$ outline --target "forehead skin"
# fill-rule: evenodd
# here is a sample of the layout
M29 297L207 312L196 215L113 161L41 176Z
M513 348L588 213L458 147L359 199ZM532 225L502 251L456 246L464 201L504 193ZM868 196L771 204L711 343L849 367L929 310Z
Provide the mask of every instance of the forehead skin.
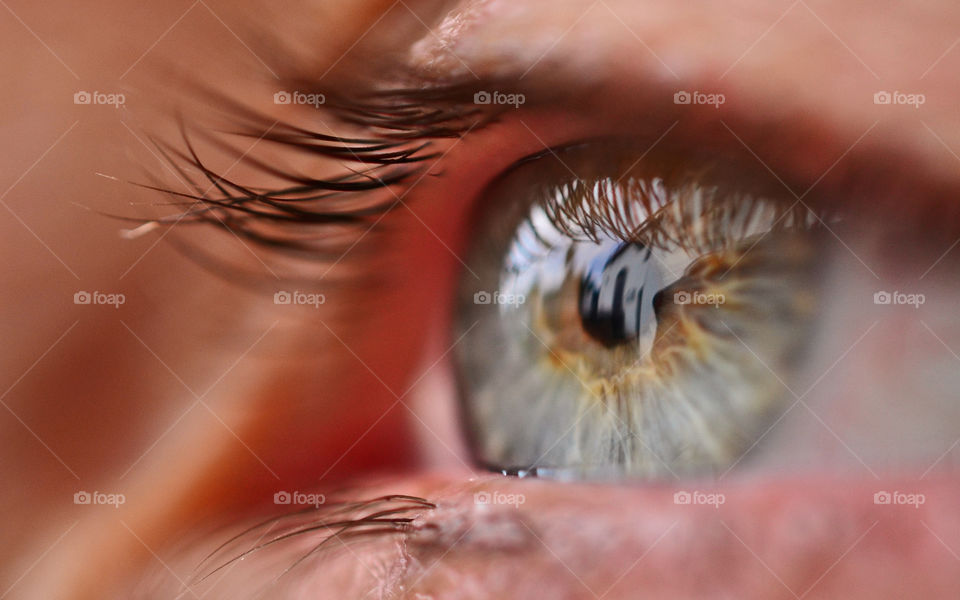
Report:
M543 83L544 89L557 82L601 95L615 89L619 100L612 112L630 116L629 98L660 94L666 104L677 89L722 91L739 120L773 124L810 118L833 131L816 150L790 159L808 162L806 173L814 179L849 149L852 143L869 130L864 142L900 148L904 155L946 179L959 180L960 125L957 118L960 63L960 6L954 2L894 3L803 1L676 2L622 1L501 0L452 4L407 2L434 30L411 32L410 61L440 78L462 80L476 76L486 79L517 78ZM353 0L348 7L319 12L327 20L315 42L319 65L331 65L363 34L373 39L385 33L373 27L385 9L402 10L394 2ZM80 579L50 584L60 597L102 597L97 588L110 582L110 566L134 551L150 561L139 541L121 530L113 534L124 541L109 545L101 566L70 571ZM127 520L134 531L153 530L150 546L162 544L164 532L175 531L178 514L165 523L149 523L149 510ZM923 107L874 105L873 94L883 90L926 94ZM211 471L237 462L246 451L228 436L213 442L225 457ZM63 2L64 13L78 13L73 29L92 31L111 14L89 14ZM64 540L64 561L86 555L91 541L75 534ZM595 114L586 111L564 117L567 128L589 133ZM29 554L26 567L73 521L69 518ZM157 32L144 25L116 33L131 39L156 37ZM262 26L277 29L290 27L291 13L271 16ZM184 464L156 464L154 474L172 479ZM116 266L99 268L93 259L84 275L114 277ZM52 157L51 172L83 159ZM208 350L198 347L177 349L185 361ZM17 8L26 21L35 25L47 17ZM170 397L144 394L144 412L151 401L161 406ZM12 40L28 40L17 23L11 20ZM637 499L630 491L617 491L618 502L627 504ZM316 460L331 462L342 452L332 448ZM86 441L90 448L102 443L103 431ZM86 257L98 256L99 248L80 249ZM21 336L28 339L33 324L23 323ZM100 43L91 39L78 41L73 48ZM313 27L296 24L309 38ZM552 143L551 133L541 133L541 142ZM117 60L118 73L132 60ZM102 471L116 467L103 459ZM85 141L100 143L92 132ZM35 574L53 575L40 566ZM653 535L632 544L650 543ZM63 307L52 305L48 317ZM51 60L50 73L61 66ZM99 167L90 160L88 172ZM73 117L59 115L65 124ZM846 548L837 546L834 558ZM97 472L92 465L84 474Z

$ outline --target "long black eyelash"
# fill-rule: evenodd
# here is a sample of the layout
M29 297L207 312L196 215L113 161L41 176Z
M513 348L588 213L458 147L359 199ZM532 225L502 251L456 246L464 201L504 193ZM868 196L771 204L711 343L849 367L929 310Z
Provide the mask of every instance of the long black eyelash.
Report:
M356 198L357 194L401 184L420 172L419 163L434 158L436 154L428 152L429 142L410 144L369 139L346 139L314 133L286 124L277 123L258 138L295 148L300 152L345 160L363 165L367 168L323 179L302 176L247 156L241 159L249 166L286 184L272 189L248 187L209 168L199 155L185 126L181 128L183 149L154 140L158 153L189 188L188 192L176 191L158 182L142 186L167 194L179 204L186 204L187 208L179 213L156 219L142 220L142 225L167 226L175 224L210 224L225 228L259 245L305 251L317 250L295 236L285 235L281 227L264 226L350 224L363 221L396 207L395 198L371 204ZM223 149L241 155L233 146L221 140L210 139ZM241 135L255 135L244 131Z
M150 137L157 154L187 189L179 192L155 175L148 177L149 183L136 185L165 194L172 200L166 204L183 209L158 218L119 217L136 225L125 234L132 238L149 231L180 225L206 225L225 231L256 246L311 261L330 264L404 200L405 187L422 177L430 161L440 156L433 149L433 139L459 136L495 118L495 113L464 102L472 90L462 87L399 89L366 94L359 101L330 94L320 114L373 133L365 137L342 137L316 132L286 122L274 121L216 91L197 87L196 95L230 115L230 131L191 130L181 117L180 144L174 145ZM358 165L344 166L341 174L323 178L309 177L245 154L222 137L226 134L276 145L302 154ZM244 165L279 183L271 189L248 186L210 168L197 150L194 138L243 161ZM175 247L209 271L255 288L262 285L262 279L203 249L203 245L174 239ZM290 283L314 283L308 280L284 276ZM394 193L371 194L392 187Z
M391 139L456 138L466 131L488 124L496 119L498 112L495 108L474 104L470 101L478 86L477 81L470 84L458 84L433 87L421 87L397 88L372 94L358 101L343 102L334 97L331 105L344 122L383 131L385 136Z
M212 577L238 562L254 556L265 550L304 536L316 537L316 542L309 551L299 556L279 572L269 584L274 584L307 560L330 548L330 540L363 537L381 537L409 531L415 518L424 512L435 509L436 505L426 499L407 495L388 495L365 501L328 503L319 508L310 508L262 521L231 537L203 558L197 566L193 575L181 589L180 597L208 581ZM216 562L216 557L229 557ZM237 549L248 545L245 549L238 553Z
M287 263L286 258L311 262L323 269L320 280L390 212L403 204L410 189L440 157L435 147L436 139L462 137L495 121L506 108L473 103L479 83L442 85L425 81L410 73L399 80L417 83L384 87L373 84L357 87L348 95L324 89L325 103L309 116L329 129L327 122L363 132L359 137L330 135L272 119L208 85L170 73L169 77L206 106L217 107L230 125L220 130L188 126L185 118L180 118L180 141L173 145L149 136L156 154L185 189L175 190L170 180L148 172L145 183L134 184L166 195L175 212L155 218L108 215L133 224L123 234L130 238L180 225L209 226L270 252L258 261L280 281L291 285L316 287L319 280L298 268L273 270L263 261ZM259 292L266 285L259 267L248 268L188 236L171 236L168 243L210 273ZM304 175L245 153L227 140L228 135L254 143L267 142L278 149L341 164L341 173L321 178ZM193 141L200 140L220 153L237 157L238 162L277 183L269 188L248 186L208 166ZM313 89L315 83L292 80L286 81L286 89ZM506 84L493 87L509 89Z

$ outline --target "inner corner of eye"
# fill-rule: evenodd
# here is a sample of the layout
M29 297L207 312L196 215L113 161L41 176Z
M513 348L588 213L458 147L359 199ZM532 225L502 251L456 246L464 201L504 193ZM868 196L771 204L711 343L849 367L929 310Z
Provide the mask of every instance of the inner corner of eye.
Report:
M734 463L784 406L783 388L773 378L796 371L803 362L816 306L816 270L820 264L816 218L775 197L704 175L705 168L623 152L613 158L585 145L520 164L490 188L466 260L471 275L460 282L454 326L456 363L464 422L477 462L506 475L572 478L603 476L644 478L718 472Z

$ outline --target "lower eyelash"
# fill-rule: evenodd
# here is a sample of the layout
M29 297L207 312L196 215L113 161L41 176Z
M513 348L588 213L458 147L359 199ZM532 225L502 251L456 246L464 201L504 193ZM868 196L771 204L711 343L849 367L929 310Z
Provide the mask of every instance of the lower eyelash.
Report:
M355 551L350 547L359 541L393 540L417 530L417 520L438 508L436 504L424 498L402 494L392 494L359 501L333 501L319 500L320 504L301 510L296 510L257 523L232 536L197 561L190 576L177 580L179 591L177 598L209 594L213 597L235 597L238 591L245 597L273 597L268 590L280 593L279 585L298 583L287 578L306 569L308 563L315 567L321 560L330 569L329 562L339 555L349 561L355 560ZM152 590L150 597L156 597L156 590Z

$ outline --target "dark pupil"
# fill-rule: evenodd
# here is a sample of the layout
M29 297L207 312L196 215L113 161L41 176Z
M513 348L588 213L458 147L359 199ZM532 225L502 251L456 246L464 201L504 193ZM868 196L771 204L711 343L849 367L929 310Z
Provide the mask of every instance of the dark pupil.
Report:
M655 294L664 287L663 279L657 266L653 263L650 250L641 244L633 243L622 243L608 247L598 248L599 252L590 263L581 280L579 310L584 330L593 338L608 348L634 340L656 321L653 302Z

